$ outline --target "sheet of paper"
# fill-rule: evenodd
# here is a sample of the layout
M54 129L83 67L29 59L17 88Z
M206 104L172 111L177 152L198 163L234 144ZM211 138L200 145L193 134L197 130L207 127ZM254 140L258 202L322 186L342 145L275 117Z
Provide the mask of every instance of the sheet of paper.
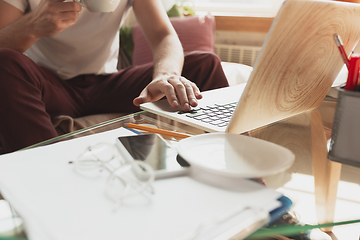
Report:
M98 178L89 178L79 175L68 161L73 161L87 146L102 142L114 143L118 136L135 134L128 130L121 128L115 130L58 143L51 145L0 156L0 190L2 194L24 220L26 229L30 240L41 240L116 239L174 239L195 230L203 221L221 216L243 206L254 206L264 208L269 211L280 205L276 200L282 195L273 190L251 181L240 179L229 186L225 185L221 188L204 183L188 176L160 180L154 181L155 193L151 198L147 198L142 195L126 199L118 211L112 211L114 203L103 193L108 173L104 171ZM227 230L229 225L216 227L218 232Z

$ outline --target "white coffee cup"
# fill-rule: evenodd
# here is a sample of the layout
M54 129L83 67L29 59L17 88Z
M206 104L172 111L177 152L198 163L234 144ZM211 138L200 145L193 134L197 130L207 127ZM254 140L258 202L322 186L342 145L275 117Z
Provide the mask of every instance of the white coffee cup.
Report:
M92 12L114 12L117 7L118 7L120 0L73 0L73 1L78 3Z

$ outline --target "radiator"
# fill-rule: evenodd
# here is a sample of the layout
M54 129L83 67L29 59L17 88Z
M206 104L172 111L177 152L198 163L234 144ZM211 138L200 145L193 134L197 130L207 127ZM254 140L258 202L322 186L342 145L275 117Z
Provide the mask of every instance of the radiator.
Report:
M221 61L239 63L250 66L253 66L258 55L261 49L261 47L253 46L233 45L225 44L215 44L215 53L220 57Z

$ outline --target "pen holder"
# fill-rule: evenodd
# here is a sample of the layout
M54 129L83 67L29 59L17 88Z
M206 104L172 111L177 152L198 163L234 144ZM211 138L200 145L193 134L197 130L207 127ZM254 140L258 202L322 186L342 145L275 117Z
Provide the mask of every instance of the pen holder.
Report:
M330 149L328 156L330 160L358 167L360 167L360 92L356 91L350 91L339 88L339 92L332 130Z

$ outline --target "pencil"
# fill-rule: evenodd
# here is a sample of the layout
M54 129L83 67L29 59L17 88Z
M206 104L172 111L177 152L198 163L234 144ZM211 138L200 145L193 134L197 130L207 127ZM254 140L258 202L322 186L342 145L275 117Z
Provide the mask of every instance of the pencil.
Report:
M347 56L346 52L344 48L343 43L339 35L335 34L334 33L334 37L336 44L338 47L344 62L346 65L349 70L349 60Z
M152 133L155 133L172 137L177 138L185 138L190 137L193 135L182 133L180 133L172 131L156 128L142 125L140 125L132 123L125 123L123 126L127 128L129 128L141 130Z

